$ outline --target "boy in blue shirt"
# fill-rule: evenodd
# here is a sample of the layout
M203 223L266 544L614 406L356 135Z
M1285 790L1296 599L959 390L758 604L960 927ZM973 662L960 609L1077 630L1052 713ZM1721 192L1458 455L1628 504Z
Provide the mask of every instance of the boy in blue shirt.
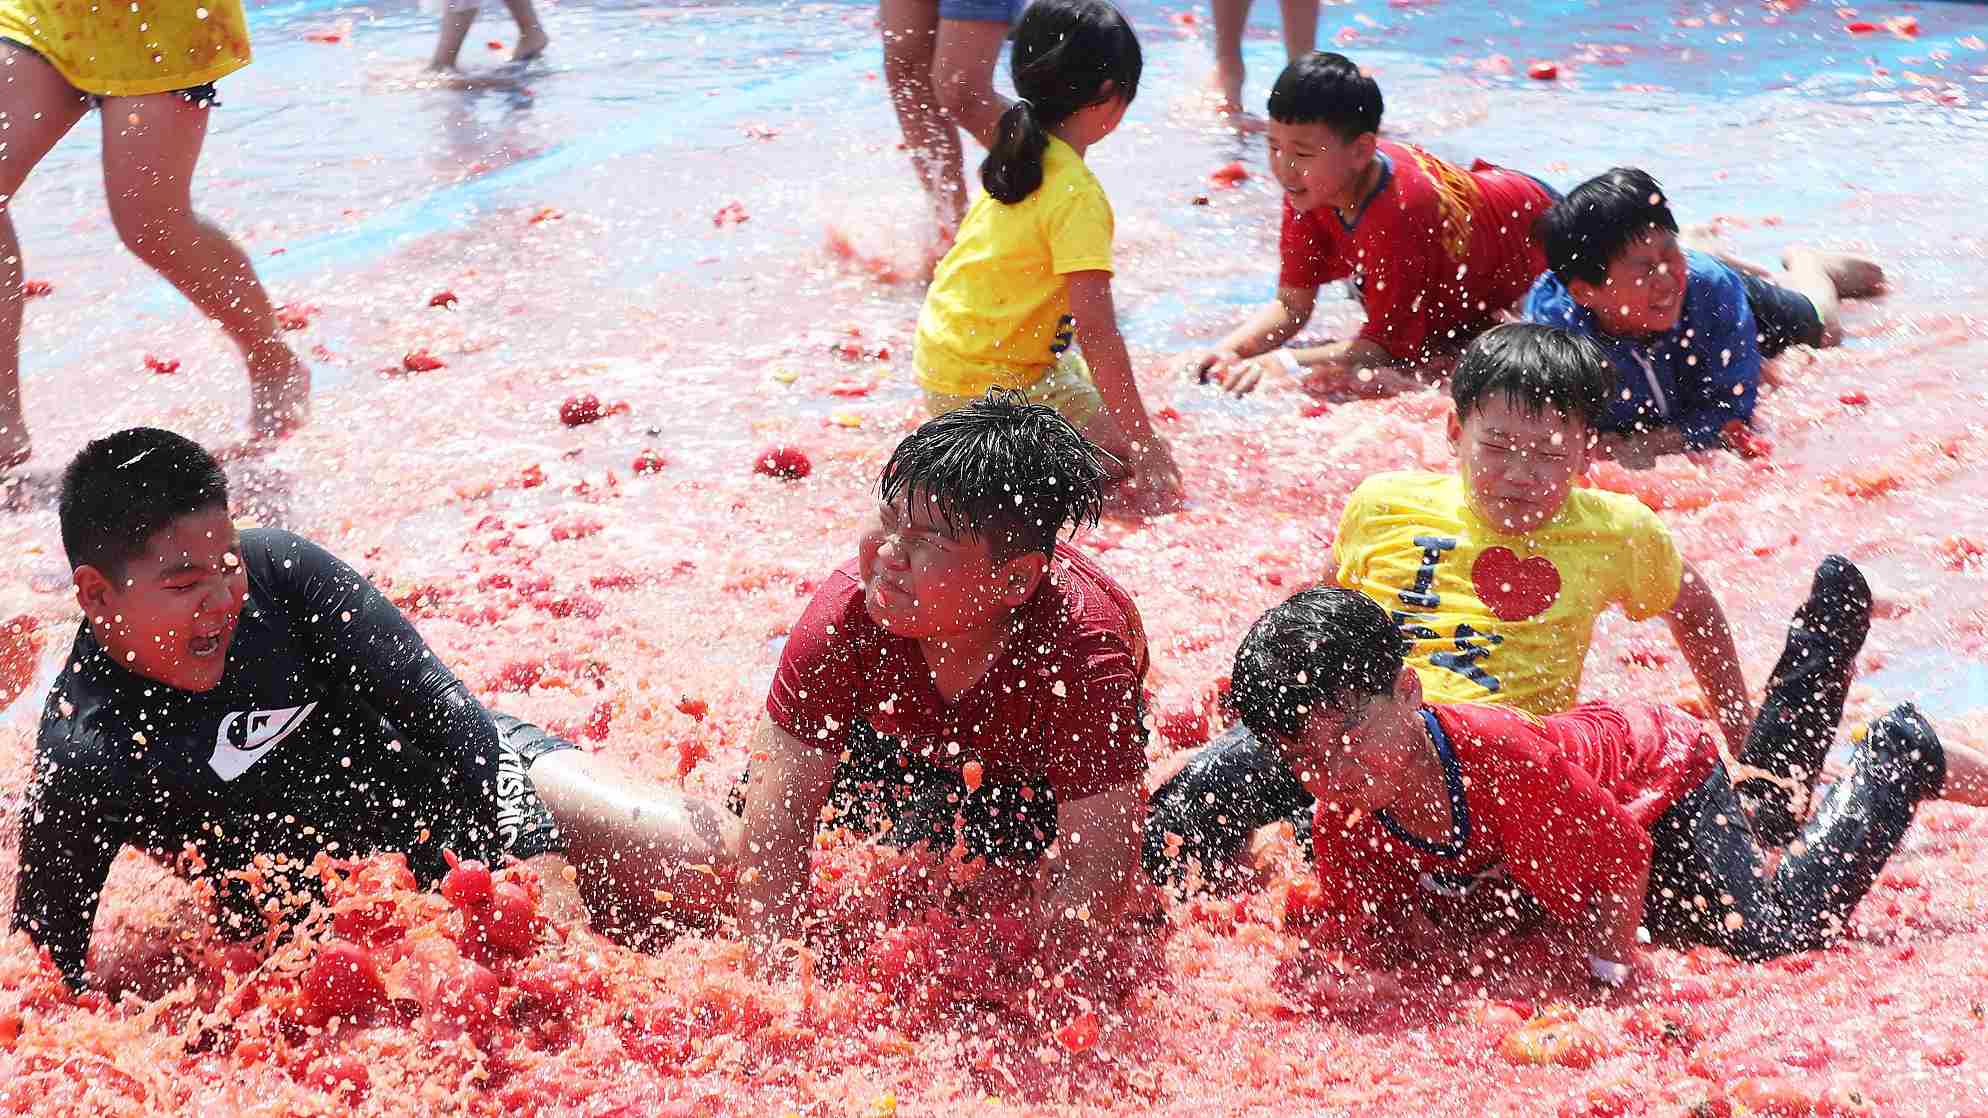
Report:
M1601 345L1618 371L1618 387L1595 451L1633 468L1647 467L1660 455L1732 445L1751 422L1763 360L1797 344L1826 348L1840 342L1839 301L1873 294L1883 283L1880 266L1866 260L1793 246L1783 255L1787 271L1770 279L1759 271L1680 246L1678 226L1660 186L1642 169L1617 168L1583 183L1547 210L1537 225L1550 270L1536 281L1523 304L1526 319L1588 335Z

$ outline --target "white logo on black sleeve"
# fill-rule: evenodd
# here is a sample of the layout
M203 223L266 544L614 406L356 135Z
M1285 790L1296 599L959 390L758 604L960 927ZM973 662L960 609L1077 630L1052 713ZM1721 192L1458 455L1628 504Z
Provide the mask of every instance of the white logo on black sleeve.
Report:
M299 707L229 713L222 718L216 733L215 749L210 760L210 766L223 781L232 781L248 770L271 749L291 734L312 712L317 704L313 702Z

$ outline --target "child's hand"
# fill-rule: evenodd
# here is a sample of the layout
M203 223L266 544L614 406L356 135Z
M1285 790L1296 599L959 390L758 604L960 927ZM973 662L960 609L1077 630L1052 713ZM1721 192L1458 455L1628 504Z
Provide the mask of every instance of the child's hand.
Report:
M1229 395L1239 397L1250 393L1259 387L1267 376L1280 367L1281 361L1270 354L1247 360L1236 359L1229 362L1211 378L1219 381Z
M1183 375L1200 383L1221 382L1228 368L1239 360L1233 350L1223 347L1215 347L1188 354L1180 361Z
M1122 484L1131 509L1143 515L1157 515L1179 511L1184 501L1184 486L1169 445L1164 438L1153 433L1129 452L1126 461L1127 472Z

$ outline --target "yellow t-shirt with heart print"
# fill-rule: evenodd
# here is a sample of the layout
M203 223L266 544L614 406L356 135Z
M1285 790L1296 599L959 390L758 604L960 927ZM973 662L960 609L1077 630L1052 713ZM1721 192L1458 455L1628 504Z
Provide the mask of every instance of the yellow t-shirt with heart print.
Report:
M1633 497L1594 489L1574 489L1558 514L1530 533L1508 533L1473 514L1460 475L1406 472L1372 475L1355 490L1342 514L1334 548L1339 586L1359 590L1389 610L1400 626L1413 665L1431 702L1498 702L1544 717L1575 705L1594 623L1603 610L1618 605L1634 621L1670 610L1681 584L1683 560L1662 520Z

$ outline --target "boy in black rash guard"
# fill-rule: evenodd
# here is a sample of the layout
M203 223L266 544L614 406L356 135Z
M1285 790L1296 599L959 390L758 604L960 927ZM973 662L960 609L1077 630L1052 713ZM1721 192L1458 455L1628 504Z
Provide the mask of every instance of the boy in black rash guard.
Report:
M658 916L657 890L675 895L679 913L710 887L685 867L720 859L737 824L668 790L631 788L568 743L515 719L486 712L387 599L356 571L306 539L272 528L237 533L228 516L226 478L206 450L171 432L137 427L88 444L64 472L60 509L62 530L85 620L43 710L33 784L22 817L19 877L12 925L45 946L71 983L85 984L89 940L101 890L119 846L130 844L167 858L192 849L227 909L221 932L238 939L261 928L260 904L229 874L268 854L273 896L309 895L308 866L319 850L342 856L397 849L424 883L442 875L444 849L491 862L562 854L577 867L580 893L604 931L638 934ZM541 875L552 890L562 887L560 867Z

